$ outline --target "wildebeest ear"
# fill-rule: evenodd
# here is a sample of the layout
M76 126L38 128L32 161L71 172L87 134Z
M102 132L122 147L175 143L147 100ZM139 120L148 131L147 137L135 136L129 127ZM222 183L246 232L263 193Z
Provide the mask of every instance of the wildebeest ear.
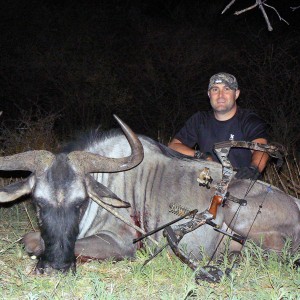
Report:
M119 208L126 208L131 207L129 203L122 200L110 190L106 187L97 181L90 175L86 175L86 181L88 194L91 199L96 199L108 205Z
M27 178L27 179L11 184L0 189L0 203L7 203L15 200L26 194L30 194L33 187L35 183L35 177L36 176L32 175Z

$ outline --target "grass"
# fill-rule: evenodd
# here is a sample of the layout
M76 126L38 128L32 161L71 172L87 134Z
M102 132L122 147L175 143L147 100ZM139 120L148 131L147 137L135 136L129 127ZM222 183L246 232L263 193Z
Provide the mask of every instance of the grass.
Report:
M33 274L36 262L29 258L18 241L23 234L33 229L36 225L33 211L27 201L13 206L0 209L1 222L0 227L0 299L101 299L105 300L116 299L159 299L163 300L168 299L300 299L300 270L293 269L293 263L300 255L292 255L288 253L289 243L280 257L274 253L268 254L258 247L249 242L244 249L238 267L234 268L229 276L224 277L219 284L214 284L203 282L197 285L194 279L194 272L176 258L170 257L166 250L146 266L142 267L143 262L150 256L147 250L139 251L134 261L126 260L117 263L112 260L100 263L96 261L84 264L78 265L76 275L69 274L65 275L59 274L52 276L38 276ZM225 253L224 258L219 267L223 270L232 265Z

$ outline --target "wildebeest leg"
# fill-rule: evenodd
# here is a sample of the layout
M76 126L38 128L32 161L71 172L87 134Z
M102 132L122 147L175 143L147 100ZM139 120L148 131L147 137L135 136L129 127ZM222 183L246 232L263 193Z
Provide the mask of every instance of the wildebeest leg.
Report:
M278 252L282 251L284 247L286 240L278 231L271 231L267 232L250 232L249 237L252 240L258 245L262 247L262 248L266 250L270 250Z
M219 238L222 239L218 248L219 248L217 252L217 256L223 253L228 252L230 259L233 259L239 257L241 253L243 246L239 243L221 234L220 234ZM231 234L238 234L232 230L225 224L223 224L221 229Z
M21 241L21 243L23 243L25 247L26 252L30 255L40 256L44 250L45 249L44 242L39 231L35 232L30 232L25 235L24 236Z
M121 260L125 257L134 257L135 247L127 245L129 246L124 245L123 239L120 237L114 235L114 236L104 233L99 233L99 234L83 238L76 241L75 246L75 256L84 258L82 260L89 259L93 259L104 260L108 258L112 258L116 260Z
M117 260L121 260L125 257L133 257L135 250L134 246L124 247L124 243L121 237L114 236L104 233L99 233L99 234L80 239L76 241L75 246L75 256L81 256L86 259L96 259L103 260L109 258L113 258ZM30 255L40 256L43 252L45 248L44 246L44 242L39 231L35 232L30 232L25 235L24 236L21 241L25 247L25 251Z
M285 244L285 240L283 236L278 232L274 231L275 232L269 232L265 233L259 232L256 233L250 232L248 239L254 241L257 245L261 247L265 250L271 250L276 252L280 252L283 248ZM231 240L229 246L229 252L235 254L236 254L242 250L242 245L240 244L235 241Z

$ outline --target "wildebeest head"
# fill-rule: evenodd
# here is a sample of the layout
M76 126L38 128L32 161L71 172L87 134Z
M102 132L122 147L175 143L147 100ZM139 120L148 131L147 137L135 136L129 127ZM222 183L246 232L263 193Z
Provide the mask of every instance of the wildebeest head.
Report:
M92 177L89 173L108 172L118 172L130 169L139 164L143 158L143 148L140 141L127 125L115 116L127 138L132 150L131 156L121 158L109 158L83 151L76 151L55 155L47 151L31 151L0 158L0 170L24 170L33 172L27 179L10 185L0 189L0 203L9 202L30 193L37 210L37 214L41 232L42 245L41 253L37 267L38 272L47 272L53 269L65 272L70 269L75 270L75 258L74 251L75 243L79 230L80 215L88 198L116 207L130 207L129 203L122 201L112 192Z

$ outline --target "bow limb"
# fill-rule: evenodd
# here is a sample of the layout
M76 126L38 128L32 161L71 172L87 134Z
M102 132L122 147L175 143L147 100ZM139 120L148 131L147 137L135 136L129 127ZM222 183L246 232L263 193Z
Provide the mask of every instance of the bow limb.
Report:
M195 271L198 267L197 263L186 255L186 254L182 252L178 246L178 245L180 241L183 237L183 235L179 237L177 236L176 235L171 226L167 226L164 230L163 233L164 237L166 237L168 244L172 250L173 252L181 261L182 262L189 266L191 269Z
M174 227L168 226L164 229L163 234L166 238L168 242L169 245L176 256L184 263L188 265L191 269L195 270L199 267L197 263L190 258L184 253L182 252L178 246L179 243L184 236L185 235L193 231L206 223L206 218L207 214L205 213L201 213L196 215L194 219L185 223L177 225L174 225Z
M212 274L202 267L200 267L198 263L189 257L179 249L178 245L180 241L186 233L194 230L204 224L205 224L205 220L199 223L194 220L180 225L176 225L178 229L173 230L172 226L168 226L164 229L163 234L166 238L170 247L174 253L181 261L187 265L194 271L199 272L196 277L202 278L211 282L218 282L220 279Z
M236 147L241 148L245 148L258 151L265 152L272 157L280 159L282 159L282 157L287 155L286 149L281 145L280 144L276 144L276 145L271 143L267 144L258 143L254 142L242 141L223 141L225 142L215 143L214 148L215 149Z

